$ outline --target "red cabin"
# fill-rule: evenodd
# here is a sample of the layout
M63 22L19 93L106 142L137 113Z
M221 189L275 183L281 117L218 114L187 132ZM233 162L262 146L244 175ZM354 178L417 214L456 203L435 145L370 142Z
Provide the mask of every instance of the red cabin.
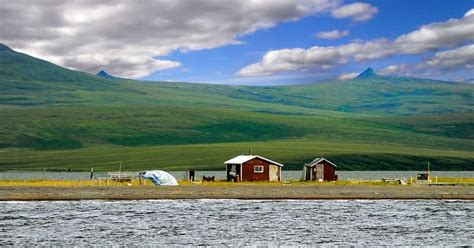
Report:
M227 181L281 181L281 169L284 165L279 163L263 157L255 155L240 155L229 160L225 162L226 166Z
M337 167L335 164L324 158L317 158L311 162L304 165L303 170L303 180L308 181L335 181L337 180L337 176L335 173Z

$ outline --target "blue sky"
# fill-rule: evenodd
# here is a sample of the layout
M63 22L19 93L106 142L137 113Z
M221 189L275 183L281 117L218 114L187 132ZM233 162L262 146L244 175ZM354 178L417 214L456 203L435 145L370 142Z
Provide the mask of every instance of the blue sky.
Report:
M180 81L205 83L262 85L297 84L336 79L341 80L350 79L370 66L381 74L429 78L453 81L474 81L474 0L370 0L366 1L332 0L238 0L226 1L204 0L143 0L139 2L124 0L80 0L59 2L54 0L37 1L19 0L14 1L0 0L0 42L15 49L69 68L94 74L102 70L119 77L164 81Z
M474 7L474 1L468 0L453 1L431 0L386 0L382 1L364 1L378 8L379 12L369 21L357 23L347 19L336 19L326 15L316 15L305 17L297 21L280 23L276 26L239 37L243 44L223 46L218 48L187 52L177 51L163 58L182 62L182 67L153 73L142 78L148 80L164 80L219 83L230 84L279 84L306 83L328 79L332 79L343 73L360 72L369 67L376 69L381 69L392 64L406 63L411 64L421 60L432 53L427 53L412 55L395 55L391 57L348 64L332 70L313 72L285 72L270 76L244 78L235 76L235 73L245 66L259 61L265 52L272 50L287 48L308 48L314 46L332 46L345 44L355 39L368 40L379 38L395 39L400 35L416 30L420 26L436 22L443 22L453 18L460 18L469 10ZM350 34L340 39L331 40L315 38L316 33L335 29L340 30L348 30ZM463 71L459 74L455 71L443 76L435 75L434 78L455 80L463 76L473 76L470 71ZM345 1L349 3L356 1Z

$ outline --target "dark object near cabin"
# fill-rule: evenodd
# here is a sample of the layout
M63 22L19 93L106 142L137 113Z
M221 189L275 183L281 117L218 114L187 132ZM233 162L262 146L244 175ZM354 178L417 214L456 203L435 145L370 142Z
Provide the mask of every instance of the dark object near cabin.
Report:
M132 183L132 179L131 178L127 178L125 177L123 178L112 178L111 180L115 182L124 183Z
M193 170L189 169L190 170L186 170L186 179L192 182L195 181L196 171L197 170Z
M317 158L310 162L304 165L303 170L302 180L307 181L337 181L338 177L335 173L337 167L335 164L324 158Z
M427 173L419 173L421 174L417 174L417 180L421 180L421 181L425 180L429 180L429 174Z
M215 181L215 177L213 176L208 176L210 177L203 176L203 181L210 182L214 182Z

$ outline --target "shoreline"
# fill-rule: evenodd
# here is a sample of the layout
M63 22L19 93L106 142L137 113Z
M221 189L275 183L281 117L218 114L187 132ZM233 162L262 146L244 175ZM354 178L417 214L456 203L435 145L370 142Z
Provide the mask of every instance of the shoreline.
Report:
M472 186L450 186L436 187L425 185L408 186L388 185L300 185L234 185L218 186L187 185L183 186L121 186L105 187L89 186L67 187L35 186L8 186L0 187L0 201L68 201L91 200L170 200L193 199L229 199L252 200L474 200L474 191Z

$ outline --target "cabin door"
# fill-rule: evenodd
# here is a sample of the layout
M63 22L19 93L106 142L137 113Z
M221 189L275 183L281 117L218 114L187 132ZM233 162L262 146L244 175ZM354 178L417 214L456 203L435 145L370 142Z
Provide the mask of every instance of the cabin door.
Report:
M324 175L323 177L324 170L323 166L325 165L321 164L317 164L315 167L315 175L316 173L314 180L324 180Z
M241 165L237 165L233 164L232 165L228 165L228 172L227 179L228 181L235 180L238 176L239 181L242 181L241 170Z
M308 181L312 180L312 176L313 168L311 167L304 167L305 171L305 180Z
M269 165L269 180L272 181L279 181L279 167L275 165Z

